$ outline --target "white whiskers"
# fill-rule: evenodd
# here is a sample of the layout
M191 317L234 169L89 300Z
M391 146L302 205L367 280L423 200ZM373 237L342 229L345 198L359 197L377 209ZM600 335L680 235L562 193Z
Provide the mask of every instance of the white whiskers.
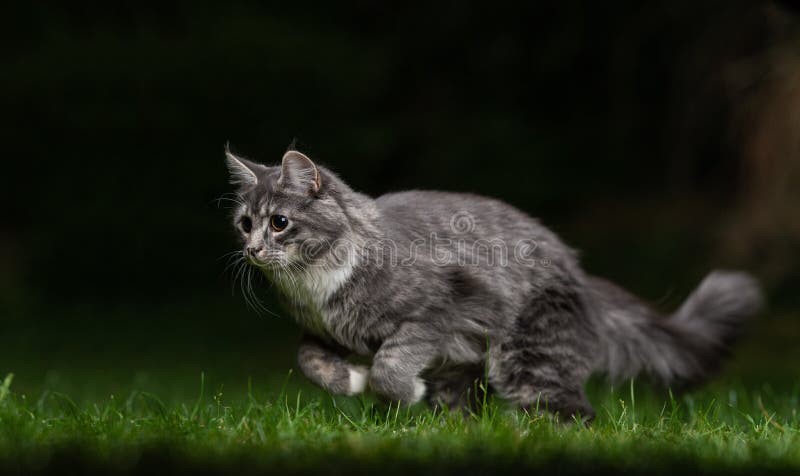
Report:
M238 281L240 290L247 306L258 314L267 313L275 317L281 318L280 316L267 308L257 295L253 280L256 279L256 286L258 283L258 279L262 278L259 273L254 273L254 266L249 263L242 251L236 251L225 254L222 258L228 258L228 263L225 268L225 272L232 270L233 278L231 284L232 293Z

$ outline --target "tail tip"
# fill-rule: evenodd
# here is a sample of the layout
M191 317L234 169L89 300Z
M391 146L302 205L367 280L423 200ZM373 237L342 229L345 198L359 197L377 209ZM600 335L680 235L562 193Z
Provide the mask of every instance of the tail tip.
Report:
M746 272L726 270L714 270L706 277L698 287L696 295L702 298L706 305L716 308L717 312L724 310L743 317L751 317L757 314L764 306L765 299L762 289L757 279Z

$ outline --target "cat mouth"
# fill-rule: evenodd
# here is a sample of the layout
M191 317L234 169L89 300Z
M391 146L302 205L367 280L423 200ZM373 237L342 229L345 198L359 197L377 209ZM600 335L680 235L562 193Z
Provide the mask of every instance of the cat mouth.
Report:
M247 259L248 263L254 266L262 268L279 266L282 261L282 256L278 255L266 255L268 256L260 255L262 256L254 255L248 255L246 259Z

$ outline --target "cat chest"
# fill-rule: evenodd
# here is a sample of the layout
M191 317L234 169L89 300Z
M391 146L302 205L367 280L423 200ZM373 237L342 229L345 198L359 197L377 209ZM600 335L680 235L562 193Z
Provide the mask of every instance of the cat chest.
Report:
M347 348L360 354L370 353L369 347L365 340L362 332L357 332L358 325L350 314L342 310L337 310L327 306L318 306L314 303L306 303L295 307L295 320L307 331L325 339L330 339Z
M326 318L321 311L314 306L310 306L306 303L295 302L292 308L292 313L295 320L301 327L315 335L322 337L328 337L329 332Z
M324 338L330 338L349 348L359 347L354 336L349 334L348 329L353 330L351 317L346 306L330 306L329 301L349 279L352 273L352 268L343 268L311 270L303 275L302 279L294 279L284 283L281 287L291 302L294 316L298 324L310 332Z

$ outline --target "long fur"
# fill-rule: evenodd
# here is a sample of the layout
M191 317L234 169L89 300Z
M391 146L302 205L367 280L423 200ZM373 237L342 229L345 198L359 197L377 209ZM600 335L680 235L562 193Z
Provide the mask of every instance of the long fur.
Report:
M716 371L741 333L746 323L762 306L762 294L756 281L745 272L715 271L707 276L676 312L669 316L661 316L639 300L607 281L594 277L589 281L594 299L600 306L600 330L604 340L603 357L596 370L604 372L613 380L626 379L645 371L665 385L680 387L701 382Z

